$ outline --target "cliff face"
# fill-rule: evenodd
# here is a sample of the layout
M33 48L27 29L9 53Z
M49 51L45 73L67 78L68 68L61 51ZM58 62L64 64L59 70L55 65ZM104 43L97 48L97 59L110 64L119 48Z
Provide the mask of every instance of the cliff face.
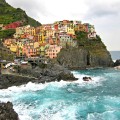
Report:
M66 49L62 49L60 53L58 55L57 60L59 63L60 64L66 67L70 68L74 68L85 67L87 64L87 58L88 52L86 50L78 48L70 48Z
M82 32L83 33L80 32L78 33L76 33L78 41L78 47L74 48L69 47L65 49L62 49L60 53L59 53L57 58L56 59L59 64L69 68L72 69L76 69L90 67L109 67L113 66L113 61L112 61L110 53L107 51L106 47L101 40L99 36L98 35L96 39L89 39L87 38L87 34ZM82 37L81 36L82 33Z

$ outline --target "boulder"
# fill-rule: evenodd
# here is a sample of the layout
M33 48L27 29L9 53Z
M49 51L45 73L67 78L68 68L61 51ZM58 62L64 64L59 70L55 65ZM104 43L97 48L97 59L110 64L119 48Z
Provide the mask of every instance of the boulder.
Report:
M120 59L119 59L115 61L114 66L120 66Z
M85 77L87 76L83 77L83 81L91 81L93 79L90 77Z
M15 111L14 112L13 106L11 102L6 102L8 103L0 103L0 120L19 120L18 115Z

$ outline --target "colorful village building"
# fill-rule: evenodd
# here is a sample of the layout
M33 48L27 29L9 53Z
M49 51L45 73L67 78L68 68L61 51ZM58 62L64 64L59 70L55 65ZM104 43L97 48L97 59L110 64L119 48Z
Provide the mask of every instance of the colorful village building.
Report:
M57 57L57 55L60 51L62 47L63 46L51 45L50 45L48 49L46 51L46 57L48 57L52 59Z
M3 43L3 45L9 49L10 48L11 44L16 42L16 39L5 39Z
M76 47L77 45L77 41L75 40L73 40L73 36L69 34L61 33L59 34L60 46L63 46L61 47L66 48L68 46Z
M67 46L77 47L77 42L75 33L76 31L85 32L88 34L88 38L91 39L96 38L96 34L94 26L87 23L82 24L81 21L76 21L62 20L64 21L59 21L55 22L52 24L43 24L43 25L36 28L30 26L30 25L19 27L16 28L16 33L14 34L14 38L17 40L15 41L8 39L7 38L4 42L4 46L5 46L11 50L13 52L17 54L17 56L24 56L28 57L39 56L46 56L51 58L51 59L56 57L59 52L60 52L61 48L67 48Z
M18 48L18 47L16 43L12 43L10 47L10 51L14 52L15 54L17 52Z
M27 57L29 58L30 57L35 57L39 55L39 43L37 42L31 41L28 43L24 44L24 46L22 50L22 54Z

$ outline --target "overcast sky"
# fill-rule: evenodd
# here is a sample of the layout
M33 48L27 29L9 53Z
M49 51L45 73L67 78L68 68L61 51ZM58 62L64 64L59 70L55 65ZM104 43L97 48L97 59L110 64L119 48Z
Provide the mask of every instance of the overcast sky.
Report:
M69 20L79 20L83 22L81 23L89 23L95 25L95 27L97 34L101 36L102 40L105 44L106 45L108 50L119 50L120 52L120 0L6 0L9 4L17 8L21 8L26 11L27 14L31 17L42 23L42 24L47 23L52 23L55 21L64 20L68 19Z

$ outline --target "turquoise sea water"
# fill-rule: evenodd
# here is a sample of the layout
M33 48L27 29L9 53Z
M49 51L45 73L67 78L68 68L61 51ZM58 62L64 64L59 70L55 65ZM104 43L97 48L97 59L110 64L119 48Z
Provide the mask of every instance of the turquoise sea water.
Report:
M3 101L9 101L13 102L14 107L15 111L19 114L20 120L120 120L120 70L116 70L111 68L112 69L93 69L77 71L73 71L74 75L79 78L79 80L75 82L63 82L65 81L57 82L53 82L44 84L40 84L28 83L28 84L17 87L11 87L7 89L1 90L0 91L0 100ZM83 76L88 76L92 77L93 80L90 82L86 82L82 81L82 77L85 77Z

